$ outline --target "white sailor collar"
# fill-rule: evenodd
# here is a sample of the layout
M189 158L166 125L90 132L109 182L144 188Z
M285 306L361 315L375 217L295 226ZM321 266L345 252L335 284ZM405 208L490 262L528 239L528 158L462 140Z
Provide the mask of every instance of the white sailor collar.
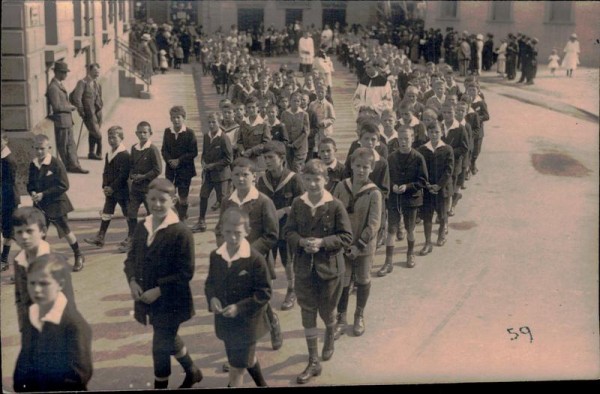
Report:
M239 248L236 253L232 256L230 256L227 247L227 243L225 242L216 250L216 254L220 255L229 265L233 262L242 258L247 258L251 256L251 248L250 244L246 239L242 239Z
M110 163L114 158L118 154L127 150L123 144L121 143L116 149L114 152L112 151L107 152L106 155L107 161Z
M239 199L238 191L237 189L230 195L229 200L233 201L234 202L239 206L241 206L247 202L258 199L259 195L259 192L257 188L253 185L252 185L248 193L244 199L242 200Z
M442 126L444 127L444 131L448 131L452 129L456 128L460 126L459 122L455 119L453 119L453 122L451 126L449 127L447 127L445 121L442 122Z
M433 147L431 141L429 141L425 144L423 145L427 148L432 152L436 152L434 151L439 148L447 145L445 142L440 139L435 149Z
M14 259L17 264L27 269L29 265L26 254L26 250L21 250L15 257ZM50 247L49 243L44 240L41 240L37 250L36 258L42 256L46 255L50 253Z
M471 104L475 104L475 103L483 101L478 93L477 95L474 99Z
M333 170L336 168L338 162L337 158L334 158L333 160L327 167Z
M42 331L44 323L47 322L59 325L63 315L68 302L67 298L62 291L59 292L55 301L52 307L45 316L40 317L39 314L40 314L39 305L35 303L29 306L29 319L32 325L40 332Z
M275 121L271 124L269 120L268 119L267 117L267 124L272 127L281 124L280 120L277 118L275 118Z
M3 159L7 157L11 152L11 151L8 146L6 146L2 149L1 154L1 158Z
M412 116L410 123L407 125L411 127L417 126L420 122L418 118L413 115ZM400 121L401 125L405 125L405 123L403 119L400 119Z
M389 138L385 133L381 133L381 136L385 139L386 143L387 144L395 138L398 138L398 134L396 130L393 130L393 132L391 136Z
M40 162L38 158L34 158L33 161L34 165L39 169L40 169L42 165L50 165L52 156L51 157L50 153L47 153L43 160Z
M179 131L175 131L173 127L169 128L170 132L175 135L176 139L179 135L179 134L183 133L187 131L187 127L184 123Z
M309 192L306 192L300 196L300 200L304 202L307 205L313 210L316 210L318 207L323 205L329 202L333 201L333 197L330 192L327 191L327 190L323 190L323 195L319 201L315 204L312 203L309 198L308 193Z
M215 135L213 136L210 131L207 134L211 142L216 138L222 136L223 132L221 128L219 126L219 129Z
M144 221L144 226L148 233L147 246L150 246L154 240L157 233L161 230L169 226L170 225L178 223L180 221L178 216L173 210L169 210L166 216L161 224L153 232L152 225L153 215L147 216Z

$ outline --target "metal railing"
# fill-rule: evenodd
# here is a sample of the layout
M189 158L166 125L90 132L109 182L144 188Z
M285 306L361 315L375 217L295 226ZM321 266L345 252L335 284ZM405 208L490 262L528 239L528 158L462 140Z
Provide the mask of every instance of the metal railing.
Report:
M119 39L116 39L116 45L117 59L119 66L123 67L125 70L141 79L146 85L147 92L149 91L152 81L153 67L151 58L145 53L139 49L134 48L125 42Z

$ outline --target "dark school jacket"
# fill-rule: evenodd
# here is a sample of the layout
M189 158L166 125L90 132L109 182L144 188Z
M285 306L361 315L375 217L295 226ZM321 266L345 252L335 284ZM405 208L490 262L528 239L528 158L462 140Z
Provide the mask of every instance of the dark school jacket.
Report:
M138 150L132 146L130 156L131 163L130 170L130 176L134 174L139 174L143 175L143 179L140 181L131 183L131 190L147 193L149 183L162 173L162 160L158 148L152 144L144 150Z
M129 152L123 151L117 154L109 163L108 158L108 152L105 156L105 164L103 174L102 188L108 186L112 188L114 198L128 198L128 188L127 181L129 176L131 161Z
M328 177L328 181L325 187L325 189L331 193L335 190L336 185L344 179L344 175L345 167L340 161L336 161L336 165L335 168L327 167Z
M286 168L284 168L277 185L272 183L272 178L267 170L261 177L259 177L256 186L258 190L272 200L277 210L280 209L291 206L294 199L304 193L303 185L299 175ZM279 239L285 239L284 228L288 215L284 215L279 221Z
M413 148L408 154L404 154L399 151L394 152L388 159L390 178L390 186L393 190L393 185L400 185L407 184L406 190L403 194L398 194L391 191L388 201L388 209L395 209L402 207L420 207L423 203L423 189L426 185L428 180L428 175L425 160L421 154Z
M16 176L17 164L13 154L11 153L1 160L1 171L2 193L2 211L5 212L15 208L20 204L20 196L16 186Z
M221 182L231 179L231 170L230 165L233 160L233 149L229 139L223 131L220 136L214 137L211 142L210 136L206 133L203 138L202 157L202 162L205 164L213 164L212 168L203 170L205 171L205 182Z
M428 184L432 185L435 184L441 187L439 193L445 198L449 198L453 192L452 177L454 165L454 154L451 146L446 144L442 146L438 146L435 151L431 151L429 143L420 147L418 151L423 157L427 166L428 178ZM428 191L424 191L426 196L429 194Z
M18 392L28 392L37 391L41 392L62 391L85 391L93 372L91 347L92 343L92 332L89 325L69 300L58 325L50 322L44 322L41 332L36 329L27 317L22 333L21 348L16 364L14 375L14 389Z
M62 162L55 157L51 157L49 165L42 164L39 169L32 161L29 166L29 174L27 186L27 190L29 194L34 192L44 194L42 200L35 205L44 212L47 217L52 218L57 218L65 215L69 212L73 211L73 207L66 193L69 188L69 182L65 168Z
M137 321L145 325L149 322L152 326L166 327L182 323L190 319L195 313L191 290L189 284L194 274L195 263L194 250L194 240L191 231L184 223L180 222L172 224L157 232L153 241L148 247L146 243L149 234L144 225L144 220L137 224L134 234L132 246L124 263L124 269L128 285L134 278L143 291L159 286L162 295L151 304L146 304L140 301L134 302L134 316Z
M454 176L460 173L462 169L462 162L469 150L469 138L464 126L460 125L459 126L449 130L445 136L441 138L444 142L452 147L454 156Z
M180 132L176 139L171 127L164 130L163 143L161 149L161 154L165 161L165 178L173 179L176 173L178 177L189 179L197 175L194 163L194 159L198 156L197 140L194 131L186 127L186 132ZM179 159L179 164L176 168L172 168L167 162L173 159Z
M215 314L215 331L218 338L224 341L229 345L249 345L254 343L269 331L265 317L267 304L272 295L272 290L268 279L266 261L260 252L252 249L250 257L242 258L232 262L229 268L226 261L214 251L210 254L209 269L205 284L205 293L209 311L212 312L210 301L213 297L219 299L223 307L233 304L237 305L239 313L235 318L224 317L220 314Z
M472 108L476 111L479 116L480 122L480 131L479 136L482 137L484 136L484 122L488 121L490 118L489 111L488 113L487 105L483 99L480 100L472 103Z
M345 272L344 252L352 243L353 237L351 223L343 203L335 198L316 209L315 216L311 212L311 208L303 202L300 198L296 198L292 204L292 208L285 227L285 234L290 249L294 255L294 273L299 278L305 278L310 277L313 268L322 280L331 280L339 277ZM316 254L307 254L299 244L300 239L309 237L323 238L323 246Z

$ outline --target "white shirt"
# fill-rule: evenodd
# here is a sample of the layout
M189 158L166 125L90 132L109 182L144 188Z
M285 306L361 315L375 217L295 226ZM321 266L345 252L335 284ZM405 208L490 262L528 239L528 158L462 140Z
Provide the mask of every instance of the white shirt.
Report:
M264 119L258 114L252 123L249 122L249 118L248 121L248 125L252 127L259 125L264 123Z
M59 292L55 301L52 307L45 316L40 318L39 313L40 315L39 305L35 303L29 306L29 319L32 325L40 332L42 331L44 323L47 322L52 323L56 325L60 324L60 322L68 301L65 295L61 292Z
M398 134L397 131L394 130L391 136L389 137L384 133L381 134L381 136L385 139L386 143L387 144L395 138L398 138Z
M2 149L1 154L1 158L3 159L7 157L11 152L7 145Z
M431 141L430 141L423 145L431 151L431 152L435 152L435 150L446 145L441 139L440 139L435 149L433 147Z
M152 220L153 222L153 215L147 216L144 221L144 226L148 233L147 246L150 246L154 240L157 232L167 227L172 224L178 223L179 219L177 215L173 210L169 210L166 216L161 224L153 232Z
M15 257L14 259L17 264L27 269L29 265L26 254L26 250L21 250ZM50 253L50 246L48 242L41 240L37 250L36 258L42 256L46 255Z
M171 133L174 134L176 141L178 137L181 133L188 131L187 130L187 128L185 124L184 124L179 131L175 131L174 128L170 128Z
M249 191L243 200L240 200L238 195L238 191L237 189L233 192L229 198L229 200L230 200L234 202L239 206L241 206L246 203L253 200L258 199L259 195L259 191L258 190L255 186L251 186Z
M219 127L219 129L215 135L213 136L211 132L209 130L208 135L209 139L211 143L216 138L221 136L222 135L222 131Z
M141 146L140 143L138 143L134 144L133 148L139 151L141 151L149 148L152 144L152 143L149 139L144 146Z
M52 156L48 153L41 162L40 162L38 158L34 158L33 160L33 164L39 169L40 169L42 165L50 165Z
M453 122L451 126L450 127L446 127L446 123L444 122L442 122L443 131L443 135L446 136L447 136L448 131L452 129L457 128L460 126L459 122L455 119L453 119Z
M337 158L334 158L334 159L327 167L333 170L336 168L337 164Z
M251 248L250 244L246 239L242 239L239 248L236 253L232 256L230 256L227 247L227 243L225 242L216 250L216 254L220 255L228 264L228 267L230 267L231 263L242 258L247 258L251 256Z
M107 152L106 157L108 162L110 163L118 153L126 151L126 149L124 145L122 144L120 144L116 149L115 151L111 151Z
M311 208L311 213L314 217L317 208L325 204L325 203L333 201L333 197L329 191L325 190L324 190L321 198L315 205L311 202L307 192L300 196L301 201L302 201Z

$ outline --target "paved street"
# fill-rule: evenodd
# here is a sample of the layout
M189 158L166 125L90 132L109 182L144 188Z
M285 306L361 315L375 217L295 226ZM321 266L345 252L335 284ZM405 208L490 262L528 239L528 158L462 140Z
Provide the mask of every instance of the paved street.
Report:
M551 97L552 105L541 106L534 96L547 96L542 82L530 91L495 82L493 74L482 84L492 120L486 123L482 153L478 162L480 172L469 181L451 223L447 244L426 257L417 257L415 269L405 268L406 242L396 242L395 271L383 279L375 277L366 311L366 333L360 338L345 335L337 342L333 360L323 363L323 373L308 385L383 384L526 380L597 379L600 371L598 332L598 152L599 144L597 112L589 115L558 109L568 100L575 107L593 111L590 100L598 100L598 70L586 80L577 79L577 91ZM84 270L72 275L79 309L93 329L94 374L88 388L92 390L142 389L152 387L151 328L139 325L132 317L133 302L122 270L124 255L115 253L119 241L125 237L125 220L116 218L111 225L104 250L82 245L88 261ZM124 99L109 117L108 124L122 124L128 134L125 144L132 145L134 125L145 117L154 127L153 143L160 144L163 129L168 125L168 108L182 103L188 111L188 125L200 135L206 111L217 109L218 99L208 77L201 77L198 67L186 66L153 78L152 100ZM215 247L214 235L211 231L196 235L196 273L192 283L197 315L180 329L180 333L205 378L197 387L225 387L229 380L220 367L226 359L223 344L214 336L213 316L208 313L203 286L208 267L208 255ZM305 368L307 353L298 306L289 311L279 313L284 334L284 346L273 352L267 335L256 348L267 381L272 386L296 386L295 376ZM14 305L14 287L5 283L12 270L2 273L1 300L2 379L4 390L12 389L12 373L20 345ZM354 136L354 118L349 104L356 80L336 62L333 97L338 118L335 127L339 158L343 159ZM81 218L96 216L102 200L99 186L94 186L84 175L72 180L72 198ZM272 305L278 309L286 292L285 274L278 262ZM75 221L75 231L80 240L98 231L99 219ZM193 183L189 224L193 224L197 214L199 179ZM48 238L57 250L71 255L67 243L58 240L53 227ZM177 387L184 378L181 369L173 360L174 372L168 387ZM284 62L295 68L295 57L271 59L274 68ZM373 271L382 265L384 250L378 251ZM417 251L424 241L422 226L417 231ZM210 230L216 222L216 214L211 212L207 222ZM580 103L570 100L571 96L588 97ZM245 386L253 387L250 377L245 376ZM351 297L349 311L353 311L355 298ZM85 164L101 167L101 162Z

